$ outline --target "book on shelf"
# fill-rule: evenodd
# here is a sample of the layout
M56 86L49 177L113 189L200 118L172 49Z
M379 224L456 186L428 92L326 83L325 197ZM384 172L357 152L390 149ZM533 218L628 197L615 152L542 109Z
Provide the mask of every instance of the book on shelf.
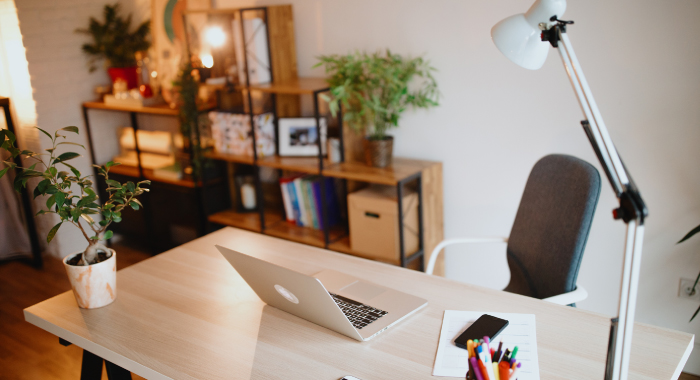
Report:
M286 217L287 222L294 223L296 219L295 216L295 211L293 207L292 194L290 194L290 189L288 189L291 183L294 179L294 177L286 177L279 180L281 188L281 191Z
M340 214L339 205L335 189L335 184L332 178L323 178L319 176L308 175L297 177L288 177L280 179L280 186L286 214L288 222L293 222L300 226L318 229L322 229L327 218L329 227L338 223L340 219ZM325 208L326 216L324 212L323 204L325 204Z

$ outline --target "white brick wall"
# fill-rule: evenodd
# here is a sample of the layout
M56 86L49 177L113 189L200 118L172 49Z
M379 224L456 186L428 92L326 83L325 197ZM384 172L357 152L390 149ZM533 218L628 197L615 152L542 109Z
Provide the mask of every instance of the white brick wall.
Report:
M20 27L26 52L36 108L38 126L50 132L69 125L76 125L82 130L78 142L87 146L80 103L96 98L92 89L97 85L109 83L109 79L104 69L89 74L80 46L86 41L87 36L76 34L75 29L87 26L90 15L101 18L103 7L112 1L94 0L16 0L16 4ZM71 226L63 226L54 241L48 247L49 252L62 257L83 249L86 245L84 238L77 229ZM108 128L107 132L101 130L92 137L103 136L106 144L117 144L111 140L114 135L108 129L114 126L128 124L128 115L104 112L91 114L92 128ZM124 13L133 13L133 21L135 25L150 17L150 0L125 0L120 2ZM89 152L79 152L85 155L75 161L75 165L83 174L92 172ZM57 220L50 220L51 216L42 216L37 219L42 239ZM45 145L47 141L40 141Z

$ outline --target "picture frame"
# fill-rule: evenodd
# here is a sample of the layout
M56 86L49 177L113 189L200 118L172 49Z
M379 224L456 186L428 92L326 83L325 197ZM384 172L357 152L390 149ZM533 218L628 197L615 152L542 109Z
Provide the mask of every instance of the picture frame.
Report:
M279 141L278 156L292 156L303 157L318 156L318 143L317 136L316 119L312 117L310 118L280 118L278 123ZM322 156L326 154L327 122L325 118L319 118L320 127Z

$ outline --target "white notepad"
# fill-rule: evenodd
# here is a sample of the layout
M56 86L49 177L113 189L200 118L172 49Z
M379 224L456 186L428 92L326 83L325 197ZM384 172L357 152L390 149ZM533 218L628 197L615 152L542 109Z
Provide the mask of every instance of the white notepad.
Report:
M446 310L444 314L439 343L432 376L459 377L463 378L468 370L468 355L467 350L459 348L454 344L454 340L468 327L483 314L487 314L510 321L509 325L494 339L492 345L498 346L499 342L503 341L504 347L512 350L515 346L519 346L515 359L523 364L518 374L518 380L540 380L537 348L535 315L530 314L501 313Z

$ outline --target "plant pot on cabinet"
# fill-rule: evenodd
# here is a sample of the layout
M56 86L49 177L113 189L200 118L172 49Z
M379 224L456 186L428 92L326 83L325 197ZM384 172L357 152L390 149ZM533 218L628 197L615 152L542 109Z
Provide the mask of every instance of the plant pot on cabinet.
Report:
M117 79L122 79L127 82L127 86L129 90L138 87L138 81L137 66L127 67L120 68L112 67L108 69L108 73L114 85Z
M69 264L76 256L80 256L82 252L75 253L67 256L63 261L74 295L79 307L87 309L92 309L102 307L111 304L116 298L117 293L116 282L116 252L111 249L107 250L112 254L107 260L94 264L86 266Z
M363 140L365 163L370 166L383 168L392 165L393 149L393 136L385 136L382 138L371 138L365 137Z

